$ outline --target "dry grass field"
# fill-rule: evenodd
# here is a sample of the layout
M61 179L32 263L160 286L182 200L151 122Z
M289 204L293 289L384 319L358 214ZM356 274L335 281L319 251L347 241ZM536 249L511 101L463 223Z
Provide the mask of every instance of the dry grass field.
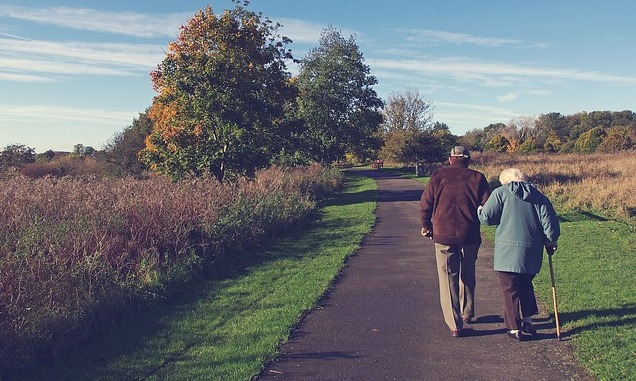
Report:
M532 182L555 203L556 210L579 210L601 214L606 218L630 220L636 216L636 151L608 154L553 154L519 155L475 154L471 167L484 173L490 182L497 181L500 172L507 167L517 167L529 176Z

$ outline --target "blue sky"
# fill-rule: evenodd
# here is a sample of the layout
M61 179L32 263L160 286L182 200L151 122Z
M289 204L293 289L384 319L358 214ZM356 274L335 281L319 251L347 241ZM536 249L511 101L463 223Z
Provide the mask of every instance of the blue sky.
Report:
M630 0L582 1L433 1L397 0L377 2L358 0L252 0L249 8L283 24L282 33L294 41L290 47L297 58L302 58L310 48L317 46L320 32L331 24L345 36L354 35L367 64L380 83L374 87L381 99L412 86L433 105L434 120L446 123L456 135L497 122L506 123L515 118L557 112L567 115L583 111L610 110L636 110L636 22L636 3ZM0 4L0 149L9 144L25 144L41 153L49 149L70 151L76 143L101 148L117 132L121 131L151 104L154 96L148 73L164 58L167 43L175 39L180 28L196 11L210 4L217 13L231 7L230 1L152 0L115 1L55 0L3 0Z

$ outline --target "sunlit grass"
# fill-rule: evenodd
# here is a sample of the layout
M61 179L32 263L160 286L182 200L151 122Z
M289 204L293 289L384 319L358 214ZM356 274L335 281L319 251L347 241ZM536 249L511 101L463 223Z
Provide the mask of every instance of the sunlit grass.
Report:
M25 379L37 379L58 380L167 380L189 380L198 379L221 380L248 380L260 371L264 363L275 356L278 345L286 339L295 323L312 308L342 267L346 258L358 248L363 235L370 230L375 220L373 212L375 208L376 188L372 180L349 176L347 190L326 203L320 210L320 217L307 226L297 227L288 238L258 255L258 259L236 277L215 281L209 281L176 295L172 301L141 316L133 323L92 341L88 347L66 359L53 369L42 369L24 375Z
M558 251L553 258L560 320L565 333L571 337L577 359L600 380L636 380L636 285L633 281L636 275L636 240L632 231L626 224L612 221L592 221L565 222L561 224L563 230ZM551 285L547 263L536 281L537 290L545 305L551 306Z

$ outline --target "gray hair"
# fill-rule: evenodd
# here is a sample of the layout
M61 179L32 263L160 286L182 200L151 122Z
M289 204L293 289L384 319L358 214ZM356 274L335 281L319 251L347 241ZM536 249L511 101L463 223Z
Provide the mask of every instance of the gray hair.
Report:
M502 171L499 177L499 182L503 185L504 185L511 182L512 181L526 181L526 175L520 170L516 168L507 168Z

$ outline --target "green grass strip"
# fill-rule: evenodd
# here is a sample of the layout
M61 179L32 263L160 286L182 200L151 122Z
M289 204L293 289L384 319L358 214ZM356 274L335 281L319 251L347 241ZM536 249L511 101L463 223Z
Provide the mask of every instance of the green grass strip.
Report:
M559 248L553 259L560 322L565 331L571 334L575 357L584 366L599 380L636 380L636 238L630 228L624 223L613 221L588 221L562 222L562 235L559 241ZM545 266L537 278L536 288L545 305L552 306L552 298L547 257L544 262Z
M258 260L238 275L227 279L205 282L190 290L183 290L178 300L153 309L136 318L134 322L95 339L79 352L67 357L52 369L35 369L22 379L80 380L248 380L258 373L266 362L275 357L278 346L287 339L293 327L315 304L328 288L341 269L347 257L358 249L362 238L374 226L377 188L372 179L348 175L346 191L327 201L319 211L320 217L304 228L297 229L281 242L258 254Z

